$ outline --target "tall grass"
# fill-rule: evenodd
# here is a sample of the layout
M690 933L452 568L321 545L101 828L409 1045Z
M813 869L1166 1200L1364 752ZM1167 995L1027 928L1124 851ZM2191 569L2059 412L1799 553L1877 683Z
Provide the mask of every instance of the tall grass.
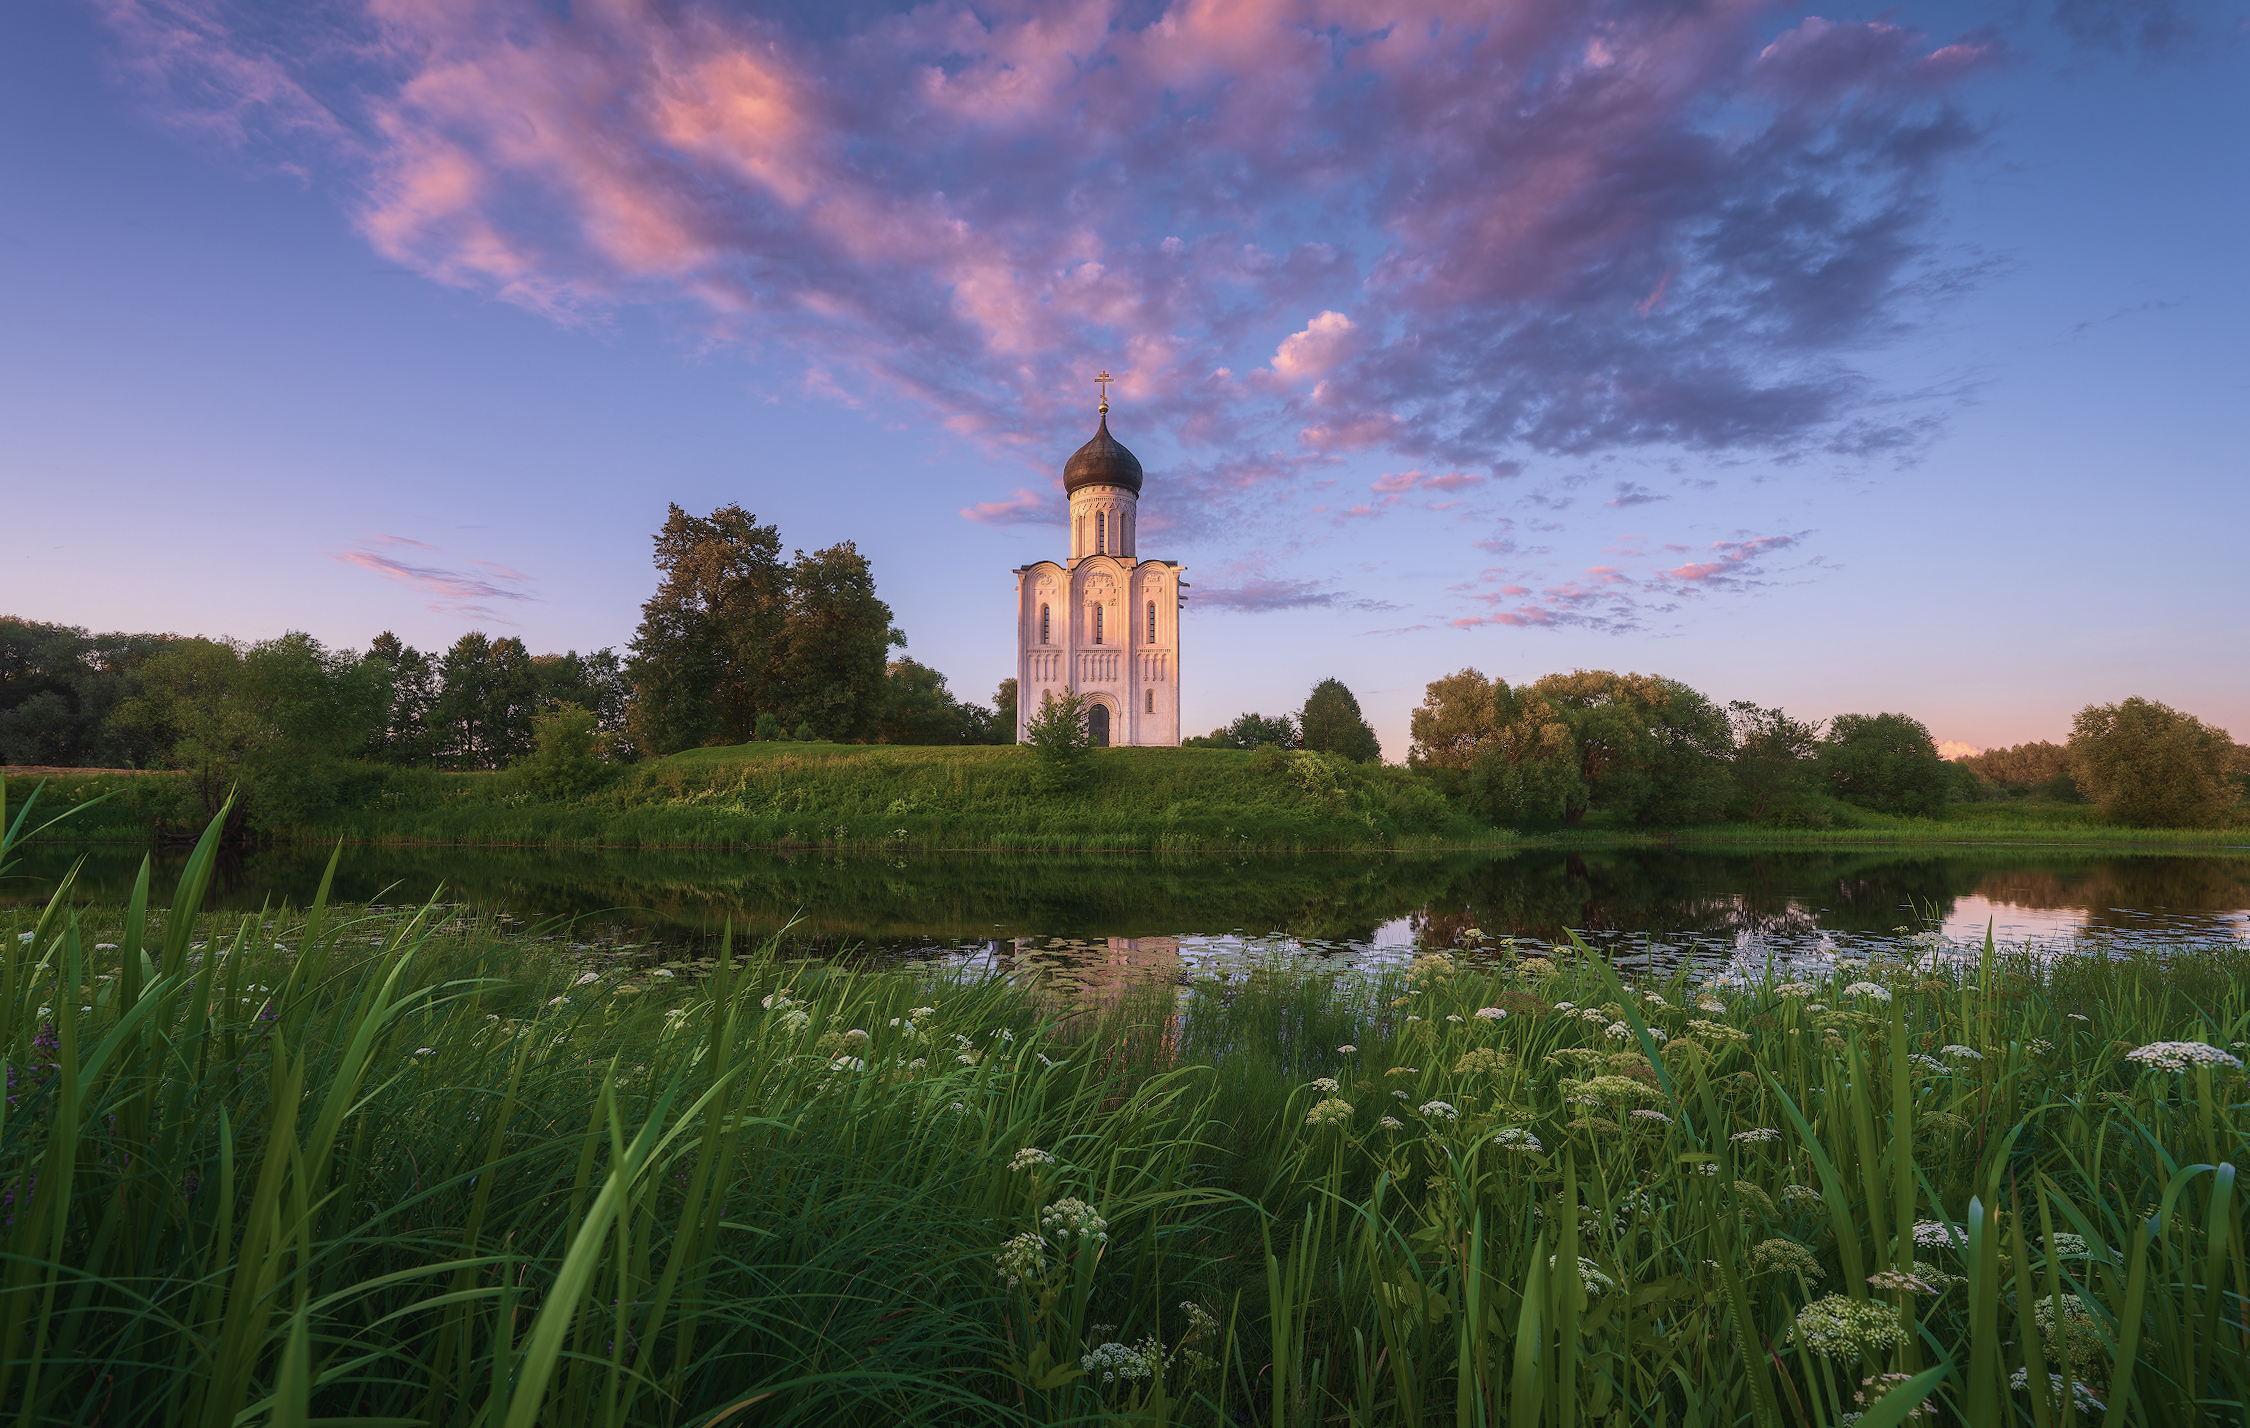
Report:
M1923 1407L1962 1424L2241 1423L2250 1388L2243 1202L2236 1183L2250 1120L2241 1072L2223 1065L2175 1073L2126 1060L2127 1048L2172 1039L2225 1047L2250 1035L2241 968L2219 967L2182 996L2163 960L2042 962L1998 951L1706 986L1681 973L1627 987L1597 958L1431 957L1387 974L1276 968L1080 1001L1018 984L780 963L759 949L671 967L563 960L434 902L408 914L326 906L225 920L196 914L214 848L205 840L171 908L78 906L67 889L0 938L0 1031L13 1079L0 1130L0 1409L20 1423L639 1425L777 1423L1743 1424L1884 1427Z

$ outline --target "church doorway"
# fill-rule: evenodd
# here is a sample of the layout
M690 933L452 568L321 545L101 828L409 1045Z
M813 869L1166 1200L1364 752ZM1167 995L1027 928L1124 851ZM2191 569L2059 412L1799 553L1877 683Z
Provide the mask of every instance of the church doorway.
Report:
M1105 748L1110 745L1110 712L1104 704L1093 704L1088 713L1088 726L1093 746Z

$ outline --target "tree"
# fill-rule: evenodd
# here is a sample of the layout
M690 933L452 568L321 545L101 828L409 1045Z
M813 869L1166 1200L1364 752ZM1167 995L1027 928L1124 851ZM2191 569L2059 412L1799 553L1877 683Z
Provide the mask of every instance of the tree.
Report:
M948 690L943 674L912 659L903 658L889 662L886 671L884 704L877 723L878 740L884 744L947 745L961 741L963 724L962 709Z
M1409 767L1425 770L1448 770L1464 775L1471 769L1479 743L1500 727L1500 705L1507 696L1507 685L1498 679L1488 680L1472 667L1429 683L1422 705L1410 714Z
M1478 737L1466 782L1465 805L1469 812L1499 826L1519 826L1570 819L1588 802L1575 737L1556 709L1545 701L1528 695L1513 695L1500 702L1498 710L1505 720Z
M1821 733L1820 723L1793 719L1778 708L1763 708L1747 701L1733 701L1728 707L1734 745L1732 772L1737 803L1743 818L1754 824L1797 824L1811 817L1808 800L1814 790L1815 764Z
M993 733L989 741L998 744L1013 744L1017 739L1018 707L1018 682L1013 676L1001 681L995 693L993 703Z
M2003 748L1995 748L1959 761L1987 782L2017 793L2029 791L2071 771L2070 753L2064 746L2045 741L2036 741Z
M1950 780L1928 728L1905 714L1886 713L1874 715L1846 714L1835 717L1819 752L1819 773L1829 792L1840 800L1875 811L1908 816L1935 817L1943 812L1950 790Z
M539 676L532 657L520 639L509 635L496 639L473 631L459 638L439 663L440 689L430 716L438 757L452 767L499 768L511 764L532 747L532 722L543 706Z
M384 665L390 673L391 695L385 717L368 739L368 756L387 762L412 765L433 762L437 749L432 722L439 696L437 665L430 655L408 646L395 634L387 630L372 640L368 657Z
M760 742L786 741L788 737L785 729L776 715L769 711L759 714L754 727L754 738Z
M1378 762L1382 756L1378 737L1363 716L1359 703L1342 681L1331 678L1316 684L1296 720L1304 749L1334 753L1356 762Z
M789 598L780 681L783 717L811 723L833 742L855 742L874 737L884 705L884 683L889 648L906 644L905 636L894 628L892 610L876 596L871 566L849 540L809 555L799 550L789 573Z
M1086 717L1087 701L1077 690L1066 688L1061 695L1045 691L1038 712L1026 723L1023 741L1035 750L1046 782L1055 790L1066 790L1081 785L1090 772L1093 743Z
M742 743L751 739L758 713L782 708L776 685L788 635L790 573L782 560L778 529L731 503L705 518L692 517L674 503L655 539L655 564L663 575L656 593L645 603L626 667L634 692L629 728L633 746L654 757L709 743Z
M206 816L216 812L238 783L249 796L243 812L286 817L310 811L332 794L336 777L332 765L363 744L389 707L388 670L379 660L329 652L308 634L293 632L252 646L204 639L179 640L141 667L141 689L116 710L114 721L147 733L167 748L172 764L191 771Z
M2160 703L2133 696L2115 705L2087 706L2074 717L2068 749L2076 782L2097 805L2104 821L2144 827L2203 827L2224 821L2242 794L2233 776L2237 752L2229 733Z
M175 642L171 635L113 633L91 634L85 629L0 616L0 763L72 766L145 766L162 756L160 748L128 726L111 722L111 715L138 687L138 669L148 658Z
M1588 810L1602 810L1643 825L1677 825L1709 820L1721 814L1726 800L1732 740L1726 717L1706 697L1686 685L1659 676L1580 670L1567 675L1548 675L1528 686L1521 697L1545 702L1571 731L1577 753L1583 801L1565 816L1575 825Z

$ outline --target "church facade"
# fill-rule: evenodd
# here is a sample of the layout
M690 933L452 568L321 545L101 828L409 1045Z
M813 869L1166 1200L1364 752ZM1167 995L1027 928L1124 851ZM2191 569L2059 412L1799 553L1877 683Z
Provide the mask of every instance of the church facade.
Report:
M1088 702L1087 724L1096 746L1177 746L1180 740L1180 647L1178 623L1184 566L1137 554L1137 506L1143 484L1142 465L1107 431L1105 394L1096 434L1067 461L1064 475L1069 504L1070 548L1068 562L1041 561L1018 569L1018 740L1046 696L1075 688Z

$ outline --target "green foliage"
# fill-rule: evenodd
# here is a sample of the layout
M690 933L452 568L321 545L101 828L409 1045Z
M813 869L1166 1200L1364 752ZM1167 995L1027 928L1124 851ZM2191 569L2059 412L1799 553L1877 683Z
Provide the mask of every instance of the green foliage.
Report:
M243 814L260 824L298 819L343 797L346 783L366 775L343 762L381 722L388 704L388 670L380 661L329 652L309 635L293 631L278 639L248 646L204 639L178 640L147 660L140 668L140 688L111 715L114 723L169 749L172 763L190 772L202 813L213 814L242 786Z
M888 744L933 745L1013 743L1013 711L1011 706L1004 731L997 721L994 711L973 703L959 703L949 691L942 673L910 659L899 659L887 666L885 706L877 727L878 741ZM1001 687L1013 703L1013 681Z
M849 541L784 562L778 530L733 504L698 519L674 505L655 541L660 587L645 604L628 668L635 692L629 726L636 748L655 755L706 744L734 745L753 739L758 714L772 711L784 725L817 723L835 741L873 738L884 707L886 653L905 639L892 626L891 609L876 596L871 567Z
M600 756L601 738L594 713L574 704L562 704L534 718L533 751L512 768L518 784L536 798L565 802L596 790L612 775L613 767Z
M755 722L754 737L757 742L770 742L787 739L787 735L777 716L769 710L760 714Z
M1495 680L1493 691L1494 726L1475 737L1464 803L1470 813L1497 825L1516 827L1539 826L1569 819L1585 808L1588 800L1578 747L1571 729L1551 704L1528 693L1517 695Z
M1083 787L1091 776L1093 740L1087 721L1087 700L1074 688L1065 688L1060 695L1050 691L1044 693L1039 711L1026 723L1023 742L1035 752L1042 778L1052 792L1067 792Z
M1409 767L1450 772L1464 780L1471 769L1480 743L1502 726L1502 703L1508 698L1508 686L1498 679L1489 680L1472 667L1428 684L1423 702L1410 716L1411 743L1408 758Z
M1278 749L1293 749L1300 746L1301 736L1293 716L1285 715L1268 717L1255 712L1247 712L1237 716L1235 720L1205 736L1190 737L1182 741L1184 746L1201 748L1247 750L1268 746Z
M2034 790L2051 788L2056 779L2068 780L2070 768L2069 752L2065 747L2046 741L2035 741L2004 748L1997 748L1957 761L1987 783L2018 794Z
M1830 819L1820 805L1816 761L1820 748L1821 725L1792 718L1779 708L1764 708L1741 700L1728 705L1733 738L1734 813L1744 821L1761 826L1826 827Z
M1332 678L1317 683L1296 719L1303 749L1332 753L1354 762L1373 762L1381 760L1380 742L1363 715L1358 701L1342 682Z
M793 737L796 742L803 743L810 743L815 742L820 738L809 721L801 721L794 732Z
M1409 969L1266 968L1097 990L736 957L554 956L544 928L513 935L430 908L197 917L216 847L204 844L172 907L0 911L0 1040L17 1075L0 1149L10 1212L0 1236L0 1395L25 1423L174 1424L344 1419L617 1428L694 1423L1100 1422L1613 1425L1796 1423L1779 1405L1870 1406L1880 1423L1927 1394L1942 1422L2059 1424L2048 1374L2145 1424L2235 1422L2250 1398L2240 1334L2248 1098L2230 1052L2184 1074L2125 1060L2124 1049L2167 1040L2221 1047L2250 1031L2250 978L2164 959L1948 957L1700 986L1676 971L1625 984L1598 958L1424 955ZM1359 770L1322 754L1278 755L1286 769Z
M2105 821L2133 826L2208 827L2226 820L2241 798L2241 790L2233 777L2236 749L2228 733L2160 703L2136 697L2114 705L2088 706L2074 718L2069 750L2076 783L2093 799Z
M112 723L110 715L134 690L137 667L168 644L172 637L152 634L91 634L85 629L0 616L0 763L72 767L103 766L147 766L163 753L148 736Z
M1640 825L1674 826L1708 821L1720 815L1727 800L1732 739L1726 716L1701 694L1679 682L1655 676L1583 670L1544 677L1523 690L1518 700L1544 703L1570 732L1576 749L1584 799L1567 814L1574 823L1588 810L1601 811Z
M1950 788L1948 773L1927 727L1905 714L1887 713L1874 715L1846 714L1835 717L1818 753L1819 774L1829 794L1852 805L1894 815L1936 817L1944 812Z
M989 737L981 742L999 744L1011 744L1017 742L1018 714L1018 681L1012 676L1001 681L995 692Z

